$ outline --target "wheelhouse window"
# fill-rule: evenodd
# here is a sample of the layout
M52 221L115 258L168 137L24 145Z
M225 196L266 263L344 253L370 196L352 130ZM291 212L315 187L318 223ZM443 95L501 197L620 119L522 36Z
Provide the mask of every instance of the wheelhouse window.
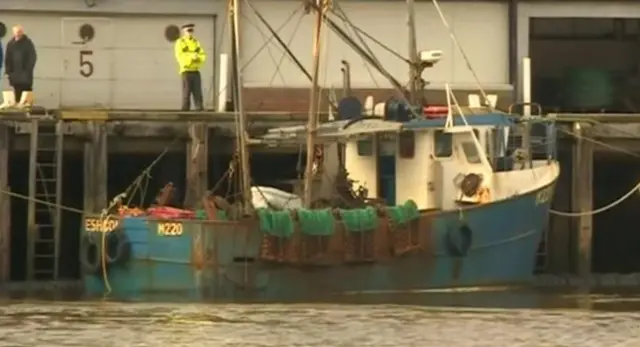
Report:
M466 157L468 162L472 164L478 164L482 162L479 151L478 150L474 142L463 142L462 145L462 149Z
M485 144L485 150L487 155L490 156L494 155L494 150L496 150L492 147L495 146L495 139L496 133L495 129L487 129L486 132L485 139L486 137Z
M384 134L379 136L379 155L384 156L395 156L397 149L397 136L388 134Z
M442 130L436 130L434 136L434 152L435 156L441 158L448 157L452 156L453 152L453 137L451 133L446 133Z
M368 139L364 139L357 141L357 152L359 156L372 156L373 154L373 139L371 138L366 138Z
M398 135L399 153L401 158L412 159L415 155L415 132L406 131L408 132L403 132Z
M478 140L479 142L480 140L480 133L478 129L476 127L475 129L474 127L473 132L475 136Z

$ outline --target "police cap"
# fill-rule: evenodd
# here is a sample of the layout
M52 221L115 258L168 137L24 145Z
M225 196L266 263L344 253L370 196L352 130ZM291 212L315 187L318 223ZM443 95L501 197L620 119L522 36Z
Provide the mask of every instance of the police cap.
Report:
M181 29L193 29L195 26L195 24L189 23L187 24L185 24L181 26Z

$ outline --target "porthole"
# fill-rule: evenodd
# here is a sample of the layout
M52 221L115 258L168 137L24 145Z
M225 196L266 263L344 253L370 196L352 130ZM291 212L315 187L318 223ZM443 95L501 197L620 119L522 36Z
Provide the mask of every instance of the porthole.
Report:
M2 38L6 35L7 31L6 25L2 22L0 22L0 38Z
M165 32L164 34L167 41L172 42L176 41L180 36L180 29L175 25L170 25L165 28Z
M93 40L95 36L95 30L93 26L89 24L84 24L80 26L78 34L81 40L85 43L89 42Z

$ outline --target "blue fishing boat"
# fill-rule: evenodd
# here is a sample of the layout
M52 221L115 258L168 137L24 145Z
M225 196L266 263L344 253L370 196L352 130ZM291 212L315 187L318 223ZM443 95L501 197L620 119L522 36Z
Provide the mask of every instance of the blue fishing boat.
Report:
M521 163L506 154L505 132L515 131L520 118L501 113L476 110L474 116L446 115L399 121L368 117L331 122L318 127L318 142L328 149L338 141L344 146L345 166L351 178L367 187L368 195L385 201L358 208L283 209L258 208L252 215L232 220L223 213L197 219L159 219L145 216L102 220L87 219L83 246L86 290L93 294L103 294L108 288L115 297L132 298L166 294L178 298L285 300L323 297L348 293L402 292L445 287L522 284L532 278L536 252L548 220L550 204L559 172L552 145L544 146L543 159ZM304 127L272 129L263 140L294 141L303 137ZM553 123L544 123L545 136L554 137Z
M310 125L273 129L253 140L263 144L300 146L310 140L306 151L317 155L308 156L304 207L279 203L275 208L268 197L262 197L263 206L252 205L248 195L267 195L262 187L252 187L244 177L242 214L227 203L210 198L204 208L187 217L161 218L151 215L124 217L108 215L85 218L81 254L85 288L89 294L100 295L106 292L123 299L143 299L156 296L165 299L267 300L272 301L327 299L350 293L401 293L436 288L522 284L532 279L538 247L548 222L550 205L561 168L555 158L555 128L553 122L537 117L525 117L496 111L491 103L461 107L447 85L447 105L435 107L401 97L365 107L356 97L345 97L336 105L337 120L316 125L310 112ZM420 54L421 61L413 65L415 77L441 59L441 51L430 51ZM245 129L239 128L240 158L245 161ZM385 74L402 96L402 84ZM236 107L241 107L240 89L235 90ZM414 78L412 90L420 89L421 79ZM337 34L340 28L321 16ZM313 177L318 178L319 186L332 189L315 189ZM238 112L240 125L244 124L241 108ZM249 172L244 165L240 170L244 176ZM311 196L319 203L310 205Z

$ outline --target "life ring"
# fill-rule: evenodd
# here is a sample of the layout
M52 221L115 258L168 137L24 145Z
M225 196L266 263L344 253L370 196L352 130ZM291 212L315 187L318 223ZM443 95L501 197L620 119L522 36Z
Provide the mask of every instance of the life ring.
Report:
M473 238L473 234L471 228L466 224L462 224L455 228L449 229L446 236L446 244L447 250L450 255L454 257L466 257L471 247Z
M106 250L105 254L106 262L111 265L121 264L125 263L129 260L131 252L131 244L129 239L126 233L121 229L119 228L111 232L106 235Z
M86 233L81 237L80 244L80 263L82 271L87 274L97 274L101 268L102 262L102 256L101 235L97 233Z

